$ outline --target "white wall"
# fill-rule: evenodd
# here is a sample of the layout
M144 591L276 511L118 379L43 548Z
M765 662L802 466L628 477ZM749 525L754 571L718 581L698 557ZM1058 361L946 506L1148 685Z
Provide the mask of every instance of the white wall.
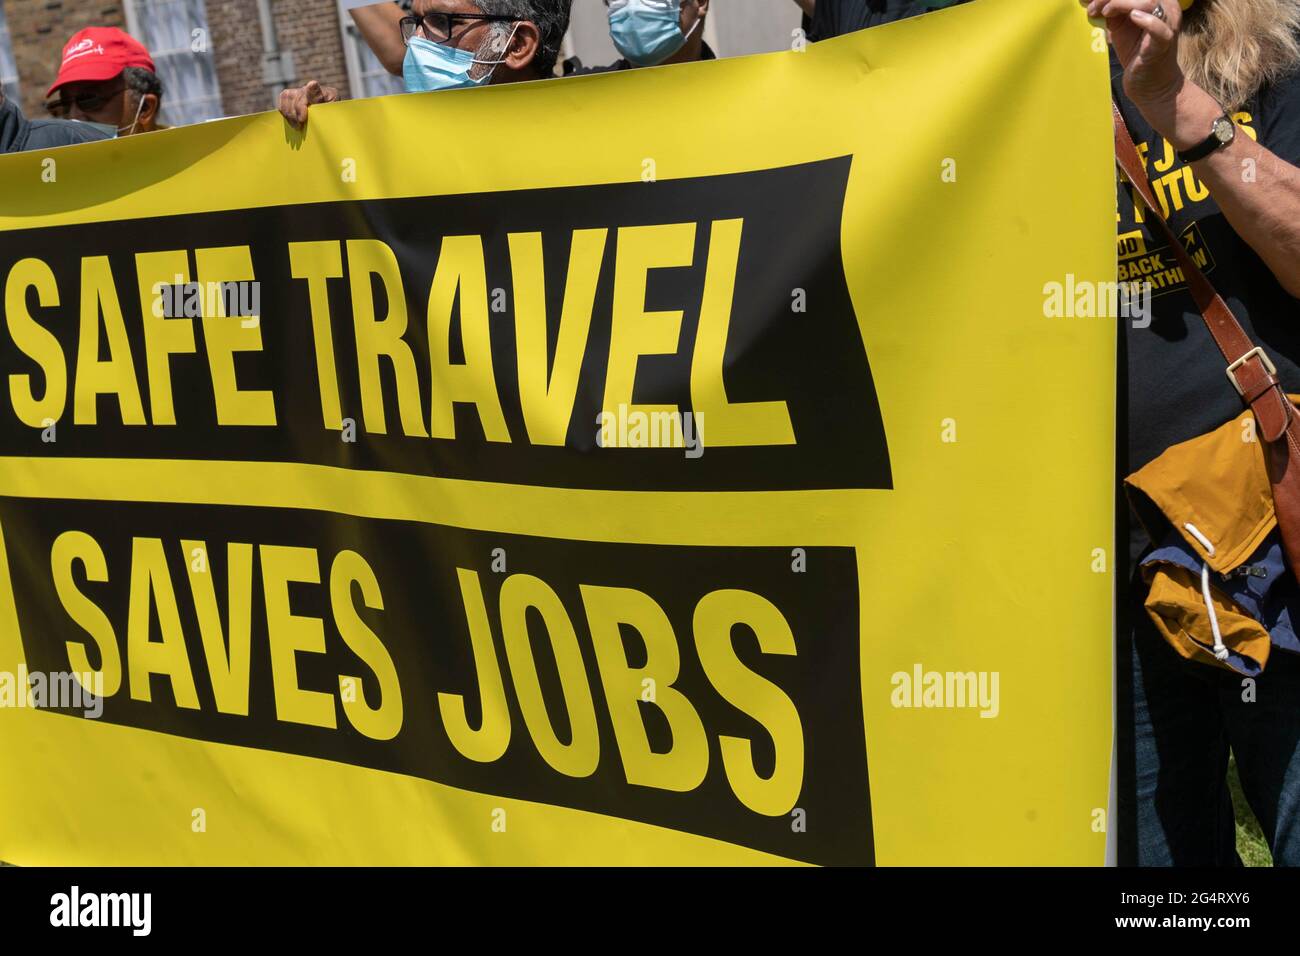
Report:
M733 56L790 49L794 39L792 33L801 24L801 13L794 0L713 0L709 17L717 36L717 44L710 40L718 56ZM583 4L587 0L575 0Z

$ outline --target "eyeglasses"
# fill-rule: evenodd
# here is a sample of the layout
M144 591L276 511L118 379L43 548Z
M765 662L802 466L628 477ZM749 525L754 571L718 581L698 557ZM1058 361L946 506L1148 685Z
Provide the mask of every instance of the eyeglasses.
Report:
M402 17L398 22L404 44L409 44L410 39L419 31L425 39L438 43L444 43L452 38L452 31L459 21L477 21L466 28L471 29L480 22L512 22L517 18L501 15L450 13L438 13L430 12L421 17L411 16Z
M125 84L109 92L85 91L69 96L66 92L62 92L59 99L48 101L45 105L48 112L55 118L64 118L69 115L74 104L82 113L92 113L101 110L116 97L124 92Z

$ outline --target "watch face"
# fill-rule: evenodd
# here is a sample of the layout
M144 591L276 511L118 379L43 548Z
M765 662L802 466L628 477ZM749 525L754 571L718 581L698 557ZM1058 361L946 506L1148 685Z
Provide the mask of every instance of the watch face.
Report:
M1226 118L1221 118L1215 121L1213 128L1213 133L1220 143L1225 144L1231 142L1235 135L1235 130L1233 122Z

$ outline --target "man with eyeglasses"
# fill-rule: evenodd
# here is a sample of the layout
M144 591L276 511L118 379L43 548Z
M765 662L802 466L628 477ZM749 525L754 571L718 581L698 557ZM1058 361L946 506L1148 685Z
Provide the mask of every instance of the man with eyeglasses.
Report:
M51 115L60 119L76 120L99 129L109 137L130 135L165 128L157 122L163 89L150 54L140 42L118 28L86 28L73 35L64 48L62 61L56 78L46 96L59 95L45 104Z
M568 58L563 65L564 76L581 75L630 69L635 67L716 59L715 53L703 39L703 28L711 0L604 0L609 18L611 37L623 58L607 66L588 68L576 57ZM391 28L401 17L400 9L393 3L369 3L349 11L364 39L387 70L397 76L403 73L404 47L396 42Z
M544 78L553 74L563 37L567 31L572 0L413 0L410 16L393 17L396 7L386 14L404 48L402 74L407 92L423 92ZM311 105L339 100L338 91L310 80L305 86L281 92L279 110L293 127L302 128Z

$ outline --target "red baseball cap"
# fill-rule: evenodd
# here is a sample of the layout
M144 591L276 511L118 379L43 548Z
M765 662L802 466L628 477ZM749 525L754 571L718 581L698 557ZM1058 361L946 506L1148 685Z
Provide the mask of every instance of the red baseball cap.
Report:
M156 73L155 65L147 50L141 43L118 28L92 28L83 29L72 36L63 49L63 57L55 82L46 93L47 98L65 83L83 81L96 82L116 78L126 67L139 67Z

